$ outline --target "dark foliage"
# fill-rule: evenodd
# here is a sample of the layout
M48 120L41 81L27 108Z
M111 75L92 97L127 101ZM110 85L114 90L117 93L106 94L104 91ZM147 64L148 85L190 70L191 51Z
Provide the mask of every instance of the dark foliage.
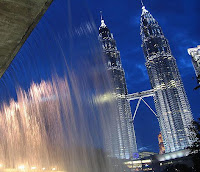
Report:
M191 172L191 170L187 165L183 164L174 164L176 165L171 165L167 166L163 172Z
M189 148L191 152L191 153L193 156L194 169L196 172L200 172L200 117L198 120L193 122L193 127L191 129L191 133L194 133L191 136L194 141L194 142L190 148Z

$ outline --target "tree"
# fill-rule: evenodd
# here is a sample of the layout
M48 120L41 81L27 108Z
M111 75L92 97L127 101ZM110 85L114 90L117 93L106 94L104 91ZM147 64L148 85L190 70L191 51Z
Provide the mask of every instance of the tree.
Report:
M164 172L191 172L191 170L187 165L183 164L172 164L174 165L170 165L166 167L163 171Z
M200 172L200 119L199 117L197 121L193 121L193 126L191 128L191 133L192 133L191 137L193 138L190 138L194 141L191 147L189 148L192 155L192 159L194 164L194 169L196 172Z

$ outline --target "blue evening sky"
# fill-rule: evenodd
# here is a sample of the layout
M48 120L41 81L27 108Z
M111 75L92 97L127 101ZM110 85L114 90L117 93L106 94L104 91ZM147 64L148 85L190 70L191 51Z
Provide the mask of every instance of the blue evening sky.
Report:
M64 60L59 57L64 55L67 60L67 54L72 54L71 50L74 50L73 46L74 42L65 42L66 38L70 40L70 34L80 34L85 30L80 28L87 27L87 22L91 25L95 25L98 30L100 23L100 16L99 11L103 11L103 16L107 25L113 34L117 42L117 47L121 54L122 65L125 71L128 90L131 93L151 89L145 65L145 61L141 47L140 28L141 5L139 0L55 0L24 45L0 81L1 90L0 91L0 98L1 102L9 100L9 96L16 98L15 88L21 87L27 90L33 81L39 83L42 79L46 80L50 79L55 70L59 77L63 75ZM196 85L195 74L192 66L190 57L187 53L187 48L196 47L199 43L200 38L199 29L199 10L200 2L197 0L145 0L144 4L161 26L166 37L169 41L173 55L177 60L177 62L191 107L195 119L199 117L200 108L199 104L200 98L200 91L193 90ZM134 121L138 147L139 151L151 151L158 152L158 145L157 136L159 133L159 128L157 120L153 113L142 103ZM155 109L152 97L144 99ZM137 101L131 102L132 112L134 112ZM72 67L76 67L73 61L70 58ZM96 39L98 36L97 29L95 33ZM79 47L84 48L84 46Z

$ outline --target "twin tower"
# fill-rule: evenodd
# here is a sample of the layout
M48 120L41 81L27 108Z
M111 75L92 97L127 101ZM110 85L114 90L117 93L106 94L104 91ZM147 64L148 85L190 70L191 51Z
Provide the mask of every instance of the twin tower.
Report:
M189 128L193 119L190 107L179 72L176 61L171 52L169 44L163 33L161 28L147 9L143 5L142 9L141 22L140 26L143 51L145 56L147 69L153 92L154 92L154 100L159 124L164 143L165 151L166 153L181 150L186 148L192 144L190 137L190 132ZM130 104L129 100L126 98L128 94L125 78L125 74L122 65L119 51L117 50L116 43L112 34L104 22L103 18L101 18L101 25L99 29L99 37L105 55L107 68L111 76L118 105L118 112L116 115L116 125L113 126L116 134L113 134L111 139L109 153L110 151L111 156L123 159L128 159L134 156L137 151L136 139L134 129Z

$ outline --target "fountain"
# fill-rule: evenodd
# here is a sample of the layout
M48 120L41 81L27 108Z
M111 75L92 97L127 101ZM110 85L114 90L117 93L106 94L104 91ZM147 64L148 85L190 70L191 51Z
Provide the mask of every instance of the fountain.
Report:
M98 34L93 19L88 19L89 13L83 21L70 23L74 19L73 17L79 18L83 13L78 14L69 6L66 1L62 0L53 3L49 10L25 44L1 80L0 85L1 89L0 128L0 171L22 171L26 172L33 171L54 171L77 172L110 172L126 170L121 161L114 157L109 157L109 152L112 147L110 135L116 134L117 131L113 129L116 112L116 101L113 95L112 85L110 82L110 78L104 65L104 57L99 43L97 38ZM66 25L65 21L61 24L63 33L61 37L59 34L52 25L55 21L50 19L56 7L60 10L59 18L64 15L70 25ZM70 16L65 14L66 9L72 9ZM16 92L16 96L5 94L15 92L14 87L17 87ZM26 84L32 82L32 84Z
M112 113L112 106L108 104L105 110L105 107L101 105L97 105L95 97L98 91L91 95L87 91L81 92L82 89L77 88L80 83L73 74L69 74L72 78L68 80L66 76L64 79L56 78L51 81L43 81L39 84L33 83L27 93L19 88L17 95L17 103L13 100L10 101L9 105L3 104L0 113L0 131L1 135L0 150L0 162L5 166L3 167L29 171L30 170L43 169L50 170L57 169L55 170L82 171L92 169L96 169L96 171L102 171L102 168L106 168L106 164L110 161L104 162L106 157L102 152L104 145L103 140L104 140L106 125L107 114Z

